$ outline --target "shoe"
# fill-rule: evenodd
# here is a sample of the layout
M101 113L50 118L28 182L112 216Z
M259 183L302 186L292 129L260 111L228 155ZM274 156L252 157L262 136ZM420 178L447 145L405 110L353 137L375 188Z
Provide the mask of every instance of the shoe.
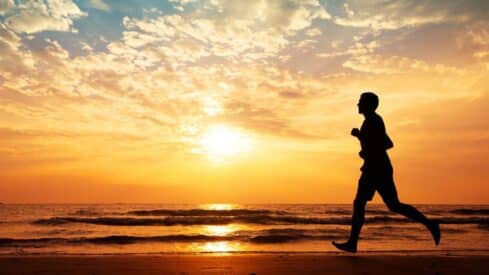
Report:
M434 241L437 246L439 245L441 237L441 233L440 229L439 222L433 221L429 226L428 228L430 232L432 235Z
M357 252L357 246L349 242L342 243L338 243L334 241L331 243L338 249L346 252L355 253Z

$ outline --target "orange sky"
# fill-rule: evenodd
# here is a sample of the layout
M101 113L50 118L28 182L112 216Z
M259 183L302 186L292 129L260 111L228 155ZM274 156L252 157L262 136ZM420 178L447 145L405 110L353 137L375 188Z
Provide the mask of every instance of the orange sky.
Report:
M0 6L0 201L12 203L35 202L142 202L187 203L227 202L250 203L350 203L353 198L361 164L358 142L349 135L351 128L360 126L363 118L357 113L356 104L361 92L369 90L378 93L381 102L379 109L395 146L390 152L401 200L415 203L489 203L489 37L488 4L484 1L452 1L448 4L405 0L384 4L379 1L246 1L156 1L135 6L124 1L52 1L15 3L10 0Z

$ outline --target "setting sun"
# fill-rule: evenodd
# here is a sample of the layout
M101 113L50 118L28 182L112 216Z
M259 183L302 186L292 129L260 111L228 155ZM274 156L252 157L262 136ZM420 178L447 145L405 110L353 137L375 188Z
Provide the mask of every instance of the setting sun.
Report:
M15 274L291 274L487 274L489 254L489 0L246 0L0 0L0 271L0 275Z
M225 157L237 155L237 154L249 151L251 148L251 138L239 130L228 126L218 125L210 127L206 133L202 136L201 143L203 149L206 154L210 157Z

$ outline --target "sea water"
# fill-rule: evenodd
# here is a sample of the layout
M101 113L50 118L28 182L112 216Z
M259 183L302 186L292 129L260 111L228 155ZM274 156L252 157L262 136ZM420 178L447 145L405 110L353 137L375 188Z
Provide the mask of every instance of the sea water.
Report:
M0 206L0 254L122 254L145 253L270 252L321 252L336 251L331 244L332 240L343 241L348 239L352 212L352 205L313 204L290 204L250 205L228 204L181 205L155 204L94 204L88 205L58 204L24 205L4 204ZM395 213L389 212L384 205L370 204L367 209L366 220L359 243L359 251L460 251L489 251L489 205L417 205L419 209L429 217L441 222L442 238L441 243L437 248L425 227Z

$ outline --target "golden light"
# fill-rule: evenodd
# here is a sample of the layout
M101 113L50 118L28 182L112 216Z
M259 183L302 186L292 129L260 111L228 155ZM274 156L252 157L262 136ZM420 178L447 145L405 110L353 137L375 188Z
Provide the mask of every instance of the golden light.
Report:
M207 98L203 100L203 110L206 114L210 116L214 116L222 112L222 108L220 102L215 99L211 98Z
M219 236L226 236L231 234L239 229L238 226L234 225L230 224L232 225L215 225L205 226L204 229L208 235Z
M231 210L237 208L235 204L225 203L213 203L209 204L204 204L199 207L205 209L210 210Z
M201 251L210 252L227 252L236 251L239 249L238 248L230 244L232 243L226 241L222 241L220 242L208 242L203 245L204 246L199 247L200 252Z
M206 133L202 136L201 143L202 148L207 155L212 158L217 158L233 156L237 155L237 154L249 151L251 148L251 138L247 135L243 133L239 130L228 126L220 125L210 127Z

